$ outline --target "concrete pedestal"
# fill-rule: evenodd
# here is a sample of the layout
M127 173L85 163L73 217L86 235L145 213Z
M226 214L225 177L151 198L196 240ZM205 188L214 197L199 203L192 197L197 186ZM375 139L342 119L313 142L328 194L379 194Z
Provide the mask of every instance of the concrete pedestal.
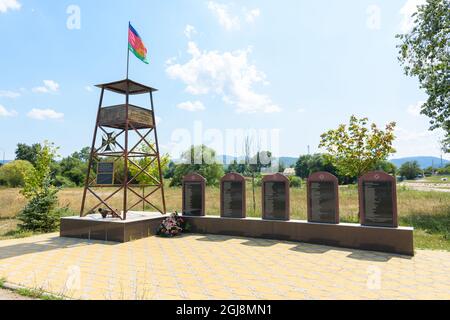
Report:
M236 219L232 218L223 218L215 216L207 216L203 217L183 217L191 226L190 232L201 234L213 234L301 242L346 248L377 251L414 256L413 233L413 228L400 227L396 228L370 227L347 223L333 224L310 223L296 220L286 221L272 221L255 218ZM127 242L155 235L158 227L166 216L156 213L130 213L126 222L118 219L102 219L100 215L94 215L84 218L76 217L62 218L60 236L97 240L119 242Z

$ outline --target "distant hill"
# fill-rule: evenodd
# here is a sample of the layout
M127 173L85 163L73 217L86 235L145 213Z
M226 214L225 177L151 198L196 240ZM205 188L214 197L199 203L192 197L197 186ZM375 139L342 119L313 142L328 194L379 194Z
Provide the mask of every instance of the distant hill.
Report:
M410 157L395 159L389 160L398 167L399 167L404 164L404 163L413 161L417 161L422 169L429 168L427 167L433 166L436 168L440 168L441 166L441 159L437 157L419 156L417 157ZM443 166L444 166L449 163L450 163L450 161L443 159L442 162Z
M6 161L0 160L0 164L6 164L10 162L12 161L10 160L4 160Z
M408 157L388 160L398 167L405 163L409 161L416 161L419 163L420 167L424 169L433 165L436 169L441 167L441 159L437 157L425 156L419 156L415 157ZM219 161L223 161L224 164L231 164L235 159L239 162L243 161L245 157L239 157L237 158L232 156L224 155L220 155L215 158ZM287 168L292 166L296 164L298 158L292 157L280 157L279 159L282 164ZM443 159L443 166L447 165L450 161ZM174 160L175 163L179 162L179 160Z
M283 164L284 166L284 167L288 168L296 164L298 160L298 158L290 157L280 157L280 164Z

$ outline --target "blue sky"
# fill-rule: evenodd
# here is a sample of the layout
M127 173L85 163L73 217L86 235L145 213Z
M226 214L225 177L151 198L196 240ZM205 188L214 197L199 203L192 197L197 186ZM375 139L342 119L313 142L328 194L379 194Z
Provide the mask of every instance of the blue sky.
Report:
M179 0L175 1L101 0L92 1L0 0L0 31L2 42L0 54L0 154L4 149L7 159L13 158L16 144L49 140L61 147L60 154L67 155L90 144L99 96L95 84L118 80L125 77L128 21L138 30L149 50L150 65L145 65L132 56L130 78L160 89L155 96L156 112L160 120L158 131L163 151L176 155L185 145L174 147L184 131L193 135L196 127L201 126L204 142L220 149L221 142L207 140L214 133L226 136L227 130L243 130L254 129L276 137L272 142L281 156L296 156L307 153L307 145L316 153L321 133L348 121L350 115L366 116L381 126L390 121L397 121L396 157L424 155L440 156L438 141L441 134L428 131L428 118L417 114L417 106L427 98L419 88L417 80L405 77L398 63L395 34L409 29L409 16L419 0L374 1L306 1L292 0L218 1ZM219 153L230 153L225 146ZM108 96L107 103L117 102Z

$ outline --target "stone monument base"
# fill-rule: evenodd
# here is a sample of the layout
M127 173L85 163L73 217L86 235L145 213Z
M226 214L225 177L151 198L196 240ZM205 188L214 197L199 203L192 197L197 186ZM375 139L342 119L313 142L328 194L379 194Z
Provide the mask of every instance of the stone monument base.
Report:
M128 212L127 216L127 220L123 221L117 218L109 218L103 219L100 214L96 214L85 217L67 217L61 219L60 232L61 237L81 238L82 239L107 241L118 242L122 243L140 239L152 236L156 234L157 229L165 217L159 213Z
M230 218L221 218L216 216L196 217L187 217L182 217L190 224L192 233L205 234L211 234L301 242L346 248L376 251L413 256L414 252L413 237L413 228L402 227L396 228L370 227L347 223L333 224L310 223L296 220L286 221L272 221L255 218L236 219ZM61 237L70 237L86 239L119 242L127 242L155 235L158 227L165 217L158 213L136 213L128 213L128 221L123 221L116 219L102 219L100 215L93 215L85 218L71 217L61 219Z

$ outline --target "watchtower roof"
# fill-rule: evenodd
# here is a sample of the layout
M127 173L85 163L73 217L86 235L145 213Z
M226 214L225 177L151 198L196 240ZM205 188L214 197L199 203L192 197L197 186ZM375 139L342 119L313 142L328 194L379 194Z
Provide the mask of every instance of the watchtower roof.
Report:
M131 95L143 94L158 91L157 89L141 84L129 79L125 79L119 81L103 84L95 85L97 87L117 93L126 95L127 91Z

